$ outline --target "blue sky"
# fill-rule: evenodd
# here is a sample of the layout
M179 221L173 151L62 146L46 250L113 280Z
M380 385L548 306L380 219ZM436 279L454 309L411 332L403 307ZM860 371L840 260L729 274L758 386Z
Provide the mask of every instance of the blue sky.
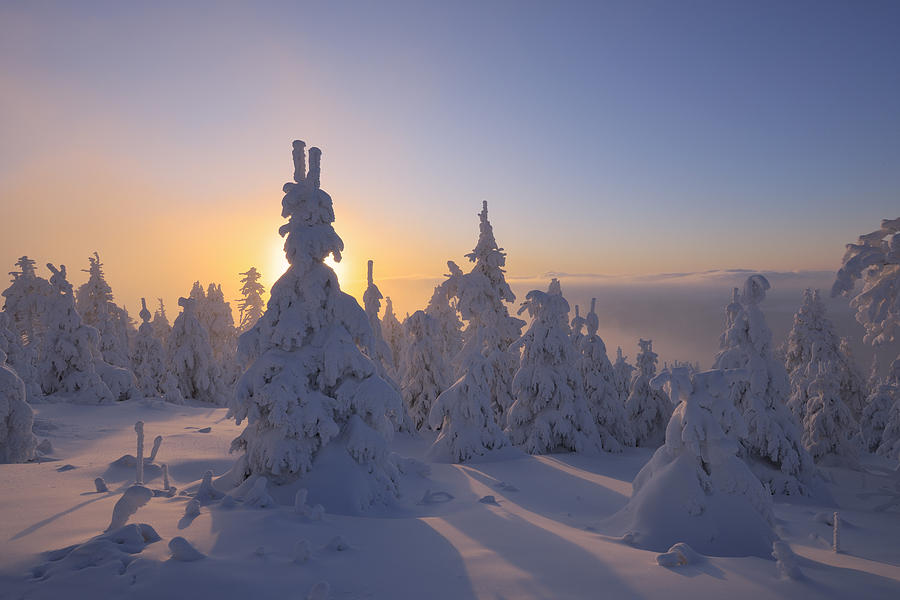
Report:
M551 271L623 274L732 268L771 269L837 269L844 245L896 213L900 202L900 4L889 2L430 2L92 3L3 2L0 6L0 199L13 217L0 226L0 257L6 265L26 251L43 261L81 263L97 248L126 297L169 293L155 288L213 279L236 285L236 267L266 263L276 246L281 184L290 177L290 141L298 137L323 148L323 185L335 199L339 230L347 246L345 278L359 281L370 257L384 279L442 274L446 259L457 260L474 245L480 200L488 199L498 241L508 249L510 274L523 276ZM169 263L147 257L158 247Z

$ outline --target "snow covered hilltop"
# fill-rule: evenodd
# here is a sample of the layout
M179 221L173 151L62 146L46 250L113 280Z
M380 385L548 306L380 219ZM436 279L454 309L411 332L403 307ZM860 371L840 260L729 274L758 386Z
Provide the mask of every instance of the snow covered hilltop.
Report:
M401 319L377 283L371 259L362 304L344 291L327 258L340 262L345 244L335 229L333 198L321 188L321 150L293 142L293 178L283 186L281 234L288 268L272 287L267 303L256 267L242 271L237 323L220 284L195 282L171 325L161 300L153 315L142 298L138 329L115 299L97 252L88 258L88 281L75 291L65 266L49 263L47 281L27 256L17 260L0 315L0 464L0 596L23 597L178 597L195 588L217 597L530 598L595 598L599 589L616 598L900 597L900 359L887 355L900 330L900 218L850 244L832 292L848 294L881 361L865 381L847 342L837 335L817 291L806 290L786 340L777 346L763 307L772 283L761 274L749 274L741 288L723 292L724 328L711 369L683 363L662 364L651 339L638 338L634 366L618 347L614 361L608 354L595 300L585 314L568 302L559 278L526 292L515 317L509 310L516 299L505 272L507 254L497 241L485 200L477 216L478 234L466 272L453 260L425 306ZM145 453L145 432L154 442Z

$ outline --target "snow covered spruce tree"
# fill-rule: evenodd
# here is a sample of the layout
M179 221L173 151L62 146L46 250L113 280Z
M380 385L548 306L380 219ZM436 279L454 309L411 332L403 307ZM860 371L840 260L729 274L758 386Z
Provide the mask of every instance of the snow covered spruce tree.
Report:
M404 321L406 342L401 358L403 377L401 384L401 393L408 412L418 430L428 426L428 415L435 400L449 385L448 372L440 342L440 325L436 319L419 309Z
M209 337L209 342L213 352L213 357L221 374L223 386L230 388L236 381L240 374L236 358L237 346L237 330L234 325L233 314L229 303L225 301L221 285L210 283L203 301L198 306L198 317Z
M44 332L46 327L45 316L48 300L52 293L52 288L49 282L36 274L35 261L23 255L15 263L19 270L10 272L12 283L2 294L4 301L3 313L8 317L7 327L10 335L6 349L8 364L25 383L27 401L31 403L40 401L42 395L36 365L41 353Z
M259 319L262 315L265 309L265 304L262 299L262 295L265 291L264 287L259 281L261 275L255 267L251 267L248 271L241 273L241 290L242 298L238 301L239 319L239 323L238 328L240 332L248 331Z
M222 385L220 370L215 361L207 332L200 322L197 312L197 299L181 297L177 303L182 307L182 311L175 320L168 342L166 354L170 371L176 378L181 395L185 398L218 405L225 404L227 400L226 391Z
M673 404L663 391L650 385L650 381L655 377L658 356L652 349L652 340L639 339L640 351L636 358L637 371L631 382L629 395L625 405L625 411L632 428L635 444L639 446L658 447L664 440L666 426L672 413Z
M231 447L243 453L233 471L241 479L262 475L279 484L300 480L312 498L335 510L342 503L350 510L361 510L374 503L387 501L397 495L398 470L389 457L388 442L395 428L390 416L403 411L402 402L394 387L379 376L376 365L359 347L371 347L373 333L366 314L353 297L341 292L336 273L323 262L329 254L339 261L344 244L333 228L334 214L331 197L320 188L320 150L311 147L307 174L304 142L293 142L294 181L285 184L282 216L290 219L280 229L290 267L272 287L267 309L255 326L239 338L239 351L248 367L238 383L231 411L239 424L248 421L244 430ZM335 486L347 486L347 490L335 492Z
M369 260L367 264L367 287L363 296L364 308L373 333L374 344L372 349L373 353L372 358L378 361L384 370L383 376L391 376L396 370L391 349L383 336L381 324L379 317L383 296L374 281L373 276L373 261Z
M53 274L50 279L53 294L48 298L45 320L47 328L43 345L43 351L38 370L42 388L45 394L54 395L58 398L82 404L96 404L114 401L116 397L101 377L97 368L102 362L99 334L96 329L83 323L76 309L72 285L66 280L66 270L63 264L59 269L48 263L48 268Z
M172 403L181 404L183 399L177 386L177 378L166 369L165 354L161 343L154 335L153 327L150 321L151 315L146 305L146 300L141 298L142 308L139 314L142 322L134 339L132 354L132 364L139 391L145 397L161 397Z
M807 390L810 381L818 376L819 364L827 363L828 370L837 381L841 401L855 414L861 413L864 402L864 385L858 369L847 354L848 343L837 336L831 321L826 317L824 304L817 291L806 289L803 295L803 303L794 317L793 325L784 348L785 364L791 383L791 394L788 405L801 423L805 416L808 397ZM817 359L813 364L814 353Z
M33 458L37 440L32 431L33 421L33 412L26 400L25 384L22 380L6 363L6 353L0 346L0 463L16 463L25 462Z
M488 215L487 201L483 201L483 210L479 213L480 223L479 238L475 248L466 257L475 264L470 272L465 274L452 262L447 262L451 272L447 280L449 296L456 298L456 307L466 325L463 335L463 346L454 361L457 378L471 369L479 370L486 378L483 383L489 391L492 410L498 423L505 423L505 413L513 402L512 387L512 378L518 367L518 354L510 350L510 345L519 339L524 322L509 315L506 303L515 301L515 296L505 279L505 267L506 255L496 242ZM488 367L484 368L479 364L486 359Z
M438 328L438 339L443 357L443 362L447 370L444 375L444 379L450 382L457 380L454 360L459 356L462 346L462 323L455 305L455 301L449 293L462 273L451 260L447 265L453 265L459 272L454 275L451 268L451 274L447 275L448 279L436 286L424 312L436 321Z
M635 368L634 366L627 362L627 356L623 355L621 347L617 347L616 355L616 359L613 365L613 370L615 377L616 388L619 396L620 402L623 406L626 403L631 391L631 382Z
M105 279L103 268L98 253L94 252L93 256L89 258L90 267L82 271L89 274L88 281L79 287L76 293L76 308L85 323L97 329L100 335L100 349L105 362L123 368L130 369L129 348L129 338L130 320L124 310L114 303L111 288Z
M154 337L162 344L165 350L172 327L167 317L163 299L158 297L158 306L154 313L151 323L153 330Z
M802 306L794 318L794 323L785 347L785 363L790 379L791 391L788 406L803 427L803 443L814 459L818 460L826 455L856 456L857 450L856 440L858 425L848 407L850 403L860 405L860 401L850 396L851 392L858 396L860 390L855 379L856 373L841 349L841 342L831 322L825 315L825 309L818 293L807 289L804 293Z
M769 495L745 463L736 456L739 450L738 440L746 435L746 428L740 413L731 402L729 388L736 380L747 375L739 371L713 370L690 375L686 367L677 367L654 378L650 385L657 389L667 384L672 398L679 402L666 428L665 444L658 449L634 479L632 496L626 506L611 521L630 533L634 546L663 552L677 542L683 542L702 554L720 556L754 556L768 557L775 539L773 514Z
M583 319L588 334L582 336L576 350L576 366L580 372L584 387L584 395L587 406L593 416L604 449L608 451L620 451L622 446L634 446L634 438L631 427L625 415L624 404L620 399L613 367L607 355L605 344L598 334L599 320L595 308L597 299L592 299L590 312Z
M584 387L576 362L576 351L572 341L568 319L569 305L562 295L558 279L553 279L547 291L531 290L520 308L519 315L526 310L533 319L529 328L510 349L522 348L520 366L513 379L514 402L507 412L507 434L513 444L520 446L529 454L544 454L556 451L596 451L604 447L584 398Z
M876 452L881 445L884 431L891 417L892 408L898 393L897 387L888 383L879 382L871 386L873 390L868 397L860 421L861 438L863 450L870 452Z
M396 382L400 382L403 374L403 370L401 366L405 343L405 335L403 326L396 316L393 309L393 305L390 297L385 297L385 313L381 323L383 338L388 345L391 351L392 362L395 368L390 374Z
M717 369L746 369L746 380L732 386L732 399L742 415L748 431L741 439L741 455L763 484L774 494L796 495L809 493L809 486L815 473L813 461L803 445L797 422L785 404L791 390L784 365L773 356L772 335L759 306L771 284L761 275L751 275L746 281L741 292L735 287L732 301L726 308L726 329L720 340L721 351L716 355L713 367Z

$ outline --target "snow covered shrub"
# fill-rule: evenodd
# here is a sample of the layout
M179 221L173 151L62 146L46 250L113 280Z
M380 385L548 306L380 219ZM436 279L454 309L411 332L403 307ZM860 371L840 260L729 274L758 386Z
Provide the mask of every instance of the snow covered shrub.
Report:
M44 339L42 356L38 368L41 385L44 392L78 403L93 404L114 401L116 397L98 373L98 367L110 367L101 359L99 334L96 329L84 324L76 310L72 287L66 279L66 270L64 264L58 269L49 263L48 267L53 274L50 280L52 294L48 299L45 319L47 328Z
M243 297L238 301L239 319L238 329L240 332L249 331L262 315L265 309L265 304L262 299L262 295L265 291L264 287L259 281L261 275L254 266L247 271L239 274L243 276L241 280L242 287L240 291Z
M26 400L25 384L12 369L6 365L6 353L0 348L0 463L12 463L25 462L33 458L37 440L32 431L33 419L33 412Z
M640 353L636 356L637 372L631 382L629 395L625 405L626 414L631 424L636 446L658 447L662 442L665 434L665 428L673 409L672 403L665 393L651 386L650 382L656 374L658 356L652 349L652 340L639 339Z
M512 348L523 347L520 366L513 379L513 390L516 399L507 412L507 434L512 443L532 454L544 454L556 451L595 451L602 447L592 415L585 402L582 379L576 364L576 356L568 321L569 305L562 295L557 278L553 279L547 292L533 290L528 293L518 314L527 310L533 319L529 328Z
M449 385L444 357L441 350L439 324L436 319L420 310L407 318L404 324L408 341L404 346L401 360L404 376L401 382L401 393L409 414L418 430L427 427L428 415L435 400Z
M198 318L195 299L181 297L178 302L183 310L175 320L168 342L167 353L170 370L177 380L178 387L183 397L213 404L225 404L226 394L220 380L220 371L214 359L207 333Z
M678 542L685 542L702 554L718 556L768 556L776 538L770 496L744 462L736 456L739 449L738 439L746 435L746 428L740 413L731 402L729 386L746 378L746 374L739 371L713 370L689 375L687 368L680 367L658 376L652 382L653 388L669 385L671 397L679 401L666 428L665 442L635 477L631 498L625 507L610 519L612 523L630 532L630 538L636 546L661 552Z
M726 308L726 329L720 340L721 349L712 366L717 369L744 369L747 374L746 380L732 386L732 398L746 425L746 435L741 437L741 453L759 479L772 493L795 495L809 492L808 487L815 473L813 461L803 445L797 423L785 404L791 391L785 367L773 354L772 335L759 306L770 286L768 280L760 275L752 275L747 279L741 292L735 287L732 301Z
M605 344L598 334L599 320L595 308L597 299L592 299L590 312L582 319L587 330L587 335L572 337L577 340L576 366L580 372L584 388L585 402L594 419L604 449L608 451L620 451L622 446L634 446L634 438L630 424L625 416L624 403L620 398L616 383L615 373L607 355ZM577 313L573 323L580 324Z
M333 228L334 214L331 197L319 187L320 151L311 147L309 174L305 166L305 143L294 141L294 182L285 183L282 216L290 219L280 229L290 267L272 287L267 309L255 326L240 336L239 351L248 367L238 382L231 410L238 424L248 422L241 435L232 442L232 449L243 453L233 472L242 480L258 474L279 485L301 479L312 497L333 494L331 500L346 503L348 510L361 510L375 502L384 502L397 496L397 468L390 462L387 444L395 428L389 415L404 410L398 392L378 375L376 365L359 348L373 345L373 333L365 312L351 296L341 292L335 272L323 262L330 253L339 262L344 244ZM341 486L349 488L337 493L332 489ZM323 502L332 510L334 503Z

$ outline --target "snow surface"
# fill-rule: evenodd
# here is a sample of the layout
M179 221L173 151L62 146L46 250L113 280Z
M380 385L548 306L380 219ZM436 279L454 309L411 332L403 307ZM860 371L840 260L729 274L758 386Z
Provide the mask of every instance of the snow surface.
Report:
M353 517L325 503L325 513L318 521L295 513L296 490L282 498L268 485L278 505L252 509L239 502L211 501L193 520L183 520L185 508L207 469L220 476L235 463L227 448L239 430L223 409L130 401L108 405L41 404L35 407L36 421L52 443L54 454L42 462L0 465L0 598L182 598L201 594L219 599L284 597L303 598L325 581L331 598L449 599L540 598L612 598L900 598L900 506L876 510L900 498L900 477L893 462L867 453L861 459L863 471L823 466L836 505L816 505L804 497L773 504L779 540L771 550L779 557L705 558L672 568L657 565L658 551L635 549L602 523L626 505L631 495L631 481L651 456L651 450L627 448L621 454L528 456L520 453L497 460L461 465L430 463L430 476L409 468L401 478L398 502ZM134 480L134 469L109 465L114 458L134 449L135 421L164 438L163 451L172 484L190 495L151 498L122 529L103 534L114 506ZM397 435L390 448L401 455L422 459L435 434L426 432L421 440ZM832 552L832 526L816 517L836 511L842 516L841 553ZM205 558L192 562L173 559L172 553L188 548L175 540L181 538ZM162 487L161 472L146 470L146 487ZM102 475L111 492L96 493L93 480ZM194 433L207 425L213 428L207 435ZM419 503L427 493L435 501ZM478 502L493 495L494 503Z

